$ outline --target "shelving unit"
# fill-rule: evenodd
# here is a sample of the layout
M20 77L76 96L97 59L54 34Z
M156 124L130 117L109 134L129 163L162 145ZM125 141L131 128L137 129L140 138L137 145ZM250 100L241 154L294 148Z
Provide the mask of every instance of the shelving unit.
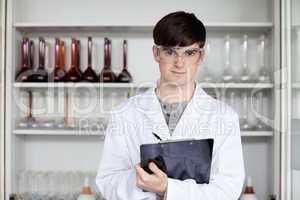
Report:
M52 24L21 23L16 23L12 26L19 31L27 32L36 31L50 31L48 32L57 31L97 31L107 31L116 32L120 31L131 32L140 32L138 31L147 32L152 32L154 26L126 26L122 25L104 26L100 24L62 24L58 23ZM240 22L240 23L220 22L208 23L204 23L208 31L215 31L219 30L226 31L235 31L240 30L253 32L251 31L271 31L275 25L273 23L265 22L266 23L260 22Z
M232 34L236 46L233 67L238 68L238 42L244 33L249 34L251 41L252 49L260 34L265 34L269 42L268 67L274 71L280 71L280 45L279 34L274 31L279 29L280 20L279 7L281 1L256 0L252 1L244 0L239 1L231 0L223 2L189 0L178 4L170 0L164 1L157 4L135 0L129 5L118 2L112 1L100 5L99 1L93 0L87 5L83 2L75 2L70 0L42 2L37 0L8 1L6 67L6 145L6 200L10 193L18 192L17 181L17 175L20 170L66 170L71 169L96 171L100 161L103 144L104 133L97 131L82 132L75 130L18 129L16 125L22 114L19 104L22 98L21 92L28 90L45 92L50 91L81 89L89 88L104 89L102 94L93 96L93 101L103 103L112 101L111 97L105 94L128 92L132 90L131 94L140 89L144 90L153 86L159 76L159 71L156 63L152 60L151 49L153 44L152 35L153 25L166 13L176 10L186 10L194 13L205 22L208 32L208 39L215 41L215 45L223 44L224 35ZM121 40L127 39L129 47L128 65L130 71L134 77L134 82L129 84L117 83L19 83L15 82L15 75L19 65L19 43L24 34L36 41L39 36L45 37L50 47L48 68L53 65L51 48L55 37L60 37L65 40L68 46L71 37L76 37L82 41L82 55L85 55L85 41L88 35L95 38L96 50L93 56L95 69L98 73L103 65L103 37L111 37L113 44L112 69L118 72L121 66L120 48L121 50ZM280 178L280 134L279 130L280 114L280 92L276 86L279 85L280 75L274 75L271 83L200 83L204 89L232 89L254 91L262 89L268 91L269 98L268 105L273 111L271 119L275 125L273 131L242 131L246 173L252 177L255 190L260 199L267 199L269 194L276 194L279 198L280 190L279 186ZM216 48L214 60L212 67L218 74L223 67L222 59L223 54ZM64 164L53 163L50 158L56 156ZM62 104L62 102L55 102L56 95L46 97L56 104ZM90 117L94 117L101 113L100 109L93 111ZM86 65L86 57L82 56L82 68ZM82 165L81 161L88 152L89 156ZM256 10L256 16L249 12L249 8ZM69 55L67 48L66 61L66 66L68 66ZM112 7L119 11L118 15L111 11ZM136 10L140 10L146 8L143 13L137 14ZM80 95L74 97L75 100L81 100ZM57 4L64 13L57 11ZM116 96L116 101L124 97ZM61 154L65 153L71 156L65 157ZM255 59L251 59L252 64L255 64ZM257 162L261 164L257 170ZM89 10L83 8L89 5ZM254 50L251 58L255 57Z
M63 130L59 129L55 130L56 129L51 130L43 129L16 129L12 132L16 135L46 135L51 136L49 135L60 136L68 136L66 135L73 136L99 136L103 138L104 140L104 132L88 130Z
M147 84L147 85L131 83L14 83L14 87L17 88L148 88L153 87L156 85L154 84ZM274 87L274 84L270 83L200 83L201 87L204 88L242 88L240 89L246 88L250 88L248 89L255 88L270 88L270 89Z
M95 131L85 130L63 130L59 129L55 130L39 129L16 129L12 132L16 135L53 135L58 136L63 135L63 136L67 135L76 136L101 136L103 140L105 138L104 133L104 132ZM262 137L271 137L273 136L273 132L271 131L241 131L241 135L244 137L249 137L253 136Z
M14 87L17 88L62 88L140 88L149 88L152 86L150 85L146 85L130 83L14 83Z
M5 179L4 181L5 173L5 147L4 149L5 143L5 116L4 112L1 112L0 117L0 199L4 199L5 185ZM0 67L2 71L2 66L6 65L5 64L5 29L5 12L6 2L1 0L0 1L0 52ZM5 82L5 74L1 72L0 79L1 84L0 89L0 110L4 111L5 93L5 86L4 88Z

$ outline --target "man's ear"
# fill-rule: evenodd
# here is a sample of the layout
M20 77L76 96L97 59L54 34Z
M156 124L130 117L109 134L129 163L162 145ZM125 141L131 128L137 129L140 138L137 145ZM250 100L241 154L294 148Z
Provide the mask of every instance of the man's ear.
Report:
M206 55L206 52L204 48L201 52L201 61L203 61L203 60Z
M159 62L158 53L158 49L154 46L153 45L152 50L154 59L158 64Z
M201 53L199 61L200 62L202 63L206 54L205 51L205 49L204 49L199 53Z

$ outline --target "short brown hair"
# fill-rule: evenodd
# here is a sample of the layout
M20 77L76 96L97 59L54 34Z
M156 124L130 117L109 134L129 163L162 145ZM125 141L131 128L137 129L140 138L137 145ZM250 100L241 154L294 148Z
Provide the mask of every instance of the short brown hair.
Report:
M202 22L192 13L187 13L183 11L177 11L179 12L174 12L167 15L162 18L158 22L155 26L153 32L153 37L155 45L170 46L178 46L182 47L191 45L198 42L201 48L205 45L206 35L206 30Z

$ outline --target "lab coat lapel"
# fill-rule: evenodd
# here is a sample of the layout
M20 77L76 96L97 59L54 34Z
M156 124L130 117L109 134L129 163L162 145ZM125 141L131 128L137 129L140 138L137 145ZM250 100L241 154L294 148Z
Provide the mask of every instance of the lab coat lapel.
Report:
M150 88L147 92L143 94L138 107L139 107L140 111L144 112L145 116L146 116L146 120L149 120L151 125L151 131L159 136L162 140L166 140L170 139L170 133L162 111L160 103L155 93L155 88Z

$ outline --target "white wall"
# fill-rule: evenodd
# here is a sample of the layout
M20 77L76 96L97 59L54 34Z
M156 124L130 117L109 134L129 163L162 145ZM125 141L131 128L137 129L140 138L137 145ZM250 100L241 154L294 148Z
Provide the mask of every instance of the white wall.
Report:
M162 16L171 11L182 10L193 12L205 22L268 22L272 21L272 12L273 8L269 6L273 4L272 0L212 0L190 0L180 1L166 0L162 1L158 0L147 1L135 0L126 1L112 0L108 1L102 0L87 0L83 1L65 0L54 0L50 1L42 0L16 0L15 17L15 22L21 22L28 23L33 22L38 23L81 24L85 24L118 25L154 25Z

